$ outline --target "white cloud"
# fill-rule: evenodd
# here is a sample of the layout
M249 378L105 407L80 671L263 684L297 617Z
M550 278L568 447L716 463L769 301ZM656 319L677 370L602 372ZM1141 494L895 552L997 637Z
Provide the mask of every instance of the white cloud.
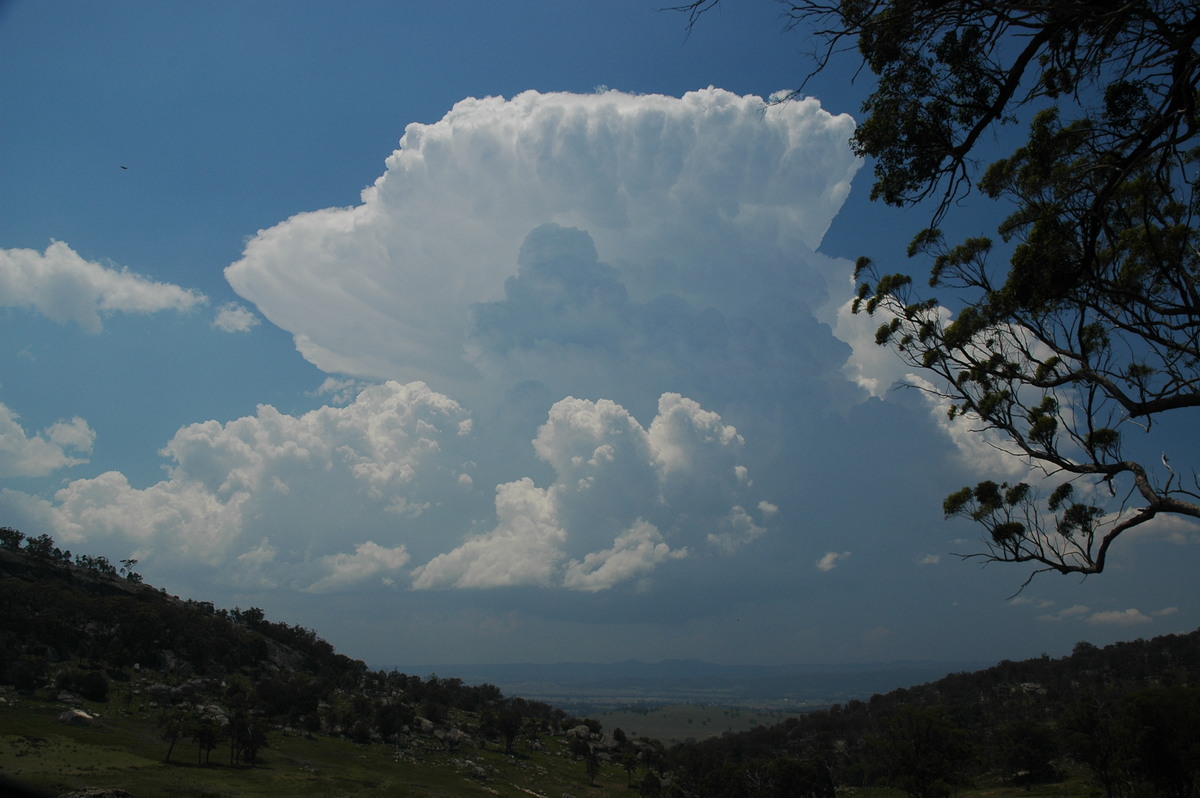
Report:
M290 586L316 593L344 589L374 578L396 579L418 549L425 563L411 573L414 588L486 588L528 585L594 592L647 576L664 564L702 554L729 556L764 535L777 507L752 495L746 468L736 462L743 437L716 414L677 394L663 394L648 429L612 400L565 399L553 405L532 446L557 477L547 488L526 477L495 488L495 527L448 547L443 534L451 518L464 525L484 520L461 500L471 498L469 420L460 406L424 385L389 383L366 388L347 407L323 407L295 417L263 404L254 416L193 424L179 429L161 452L168 460L167 479L140 489L116 471L70 482L47 499L11 490L0 492L0 512L73 546L112 541L133 549L159 573L204 562L230 584L259 587ZM78 427L61 423L49 434L60 440L81 442L87 438Z
M88 459L78 456L91 453L96 434L83 419L78 417L57 422L38 434L30 436L19 422L19 416L4 404L0 402L0 478L19 476L29 477L43 476L61 468L86 463Z
M735 506L721 523L721 531L712 533L707 536L708 541L727 554L732 554L744 545L751 542L767 533L767 529L759 525L749 513L741 506ZM764 516L770 515L764 512Z
M420 589L437 587L488 588L520 585L553 586L557 581L557 569L564 556L560 546L567 536L558 519L552 492L537 487L528 478L497 486L495 504L499 523L492 532L471 539L450 552L439 555L413 572L413 587Z
M210 421L182 427L161 451L170 461L167 478L146 488L134 487L116 471L68 483L49 500L11 490L0 492L0 510L29 528L40 529L69 544L114 539L136 547L145 563L158 569L185 568L198 561L215 567L235 563L229 579L256 582L315 584L324 590L348 583L351 575L396 563L403 541L382 541L381 535L398 536L397 519L411 526L418 517L460 501L466 489L459 479L465 464L455 453L464 437L466 414L458 404L420 384L387 383L366 389L347 407L324 407L293 417L264 404L255 415L223 423ZM360 542L369 533L376 541L358 548L355 555L338 555L357 537Z
M604 590L638 575L652 571L658 564L671 559L679 559L689 556L687 548L673 550L663 541L660 532L651 524L640 521L616 538L611 548L587 554L582 561L574 560L567 564L563 580L563 587L590 592Z
M333 404L344 405L354 400L361 391L370 384L351 379L340 379L333 377L327 377L312 395L318 397L328 396Z
M880 346L875 341L876 330L895 316L882 307L873 315L851 312L852 301L845 301L832 312L827 308L822 309L823 318L833 326L836 337L850 345L852 351L842 368L844 374L874 397L886 399L891 391L905 387L915 389L923 399L935 423L957 450L963 466L971 472L1010 481L1046 479L1032 468L1029 461L1009 439L992 429L986 429L978 417L971 413L950 413L952 401L943 395L944 391L924 374L912 371L912 366L900 357L893 346ZM1004 338L1009 348L1016 349L1013 340L1020 340L1025 349L1043 358L1052 354L1045 346L1018 328L1011 328ZM933 312L943 324L949 323L952 314L946 307L938 306ZM1060 411L1068 415L1071 408L1064 406Z
M690 399L666 393L659 399L658 414L647 430L621 406L610 400L589 401L570 397L554 404L533 445L540 459L554 467L556 479L549 488L541 488L528 478L498 486L496 497L497 526L414 570L414 588L482 588L529 585L595 592L648 573L664 562L685 558L705 543L710 551L730 553L767 532L739 503L747 490L734 469L734 456L742 441L736 430Z
M239 586L260 589L273 589L279 587L279 581L267 574L279 551L265 536L257 546L238 555L231 566L233 576L232 581Z
M240 332L248 332L260 323L260 319L242 304L234 302L222 304L218 309L211 326L222 331L231 333Z
M824 554L815 564L818 569L823 572L831 571L839 565L841 561L851 556L851 552L839 552L829 551Z
M1132 608L1121 611L1106 611L1094 613L1087 619L1088 623L1095 625L1127 626L1149 623L1153 620L1140 611Z
M936 554L928 554L921 557L917 561L919 565L936 565L940 563L940 555Z
M63 242L52 242L43 254L31 249L0 249L0 305L10 307L30 307L59 323L75 322L87 332L98 333L102 328L102 315L115 312L150 313L165 310L185 311L206 301L203 294L171 284L156 282L123 269L114 269L84 259Z
M1087 615L1091 611L1088 606L1077 604L1056 613L1045 614L1038 617L1038 620L1049 622L1056 622L1076 618Z
M328 569L329 573L309 586L309 592L326 592L346 587L385 574L396 574L410 559L406 547L402 545L386 549L370 540L356 546L354 554L339 553L321 558L321 565ZM383 576L389 585L393 581L391 576Z
M936 424L955 446L961 463L971 474L986 474L994 478L1007 480L1012 482L1028 479L1040 480L1043 476L1034 473L1025 457L1021 456L1015 446L995 431L984 429L978 417L971 414L956 413L952 418L949 412L951 401L938 394L934 385L922 376L910 373L903 380L920 392Z
M466 99L435 124L410 124L377 184L363 192L362 205L303 213L258 234L225 273L233 288L276 325L294 333L299 350L322 370L362 376L441 381L471 378L465 339L472 304L498 299L523 238L546 221L585 229L640 302L666 292L723 309L756 305L765 285L794 279L804 254L816 246L848 192L850 179L861 164L848 149L853 120L825 113L814 99L769 106L761 99L710 88L678 98L610 92L582 95L526 92L513 98ZM814 276L812 285L823 292L823 279Z
M843 293L833 292L830 304L822 309L823 320L830 324L839 339L850 345L851 353L842 367L843 373L872 396L886 399L887 392L899 383L904 383L911 369L892 349L878 345L875 341L876 330L892 317L882 308L871 316L864 312L856 314L852 312L854 283L850 271L844 274Z
M1200 523L1193 519L1178 515L1160 514L1150 520L1133 528L1126 533L1130 540L1163 540L1179 545L1184 545L1200 543ZM1116 521L1119 517L1114 515L1105 519L1106 523Z

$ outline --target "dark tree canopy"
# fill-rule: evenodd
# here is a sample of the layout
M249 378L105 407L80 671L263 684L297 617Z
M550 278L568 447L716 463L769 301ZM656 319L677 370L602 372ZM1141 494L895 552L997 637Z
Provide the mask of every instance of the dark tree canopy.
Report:
M814 71L853 47L876 80L851 146L874 162L873 198L901 208L929 202L931 222L915 236L907 255L926 260L938 297L917 289L909 275L885 272L863 257L856 268L859 290L853 309L880 317L877 342L894 348L958 414L1046 476L1008 485L987 481L948 496L946 516L964 516L984 526L985 559L1033 564L1037 572L1100 573L1111 543L1123 533L1163 514L1200 518L1196 428L1200 393L1200 237L1197 233L1200 75L1200 7L1192 0L1145 0L1141 2L876 0L781 3L791 26L810 31L821 44ZM948 242L939 227L971 190L997 202L1006 216L992 238ZM986 167L978 163L986 147L1021 138L1016 148ZM683 5L695 21L716 0Z

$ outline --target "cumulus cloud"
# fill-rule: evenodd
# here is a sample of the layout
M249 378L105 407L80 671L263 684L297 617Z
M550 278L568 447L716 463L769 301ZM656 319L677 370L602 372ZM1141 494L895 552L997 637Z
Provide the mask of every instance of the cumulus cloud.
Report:
M1008 601L1013 606L1020 606L1031 605L1038 609L1044 609L1053 606L1054 602L1050 600L1038 599L1026 596L1017 596Z
M150 313L166 310L185 311L206 301L204 294L167 283L156 282L123 269L115 269L84 259L63 242L52 242L43 253L30 249L0 249L0 305L8 307L29 307L61 324L74 322L91 334L102 331L102 316L115 312Z
M1148 614L1136 608L1122 610L1094 611L1087 605L1078 604L1056 612L1038 616L1038 620L1049 622L1056 622L1069 620L1082 621L1094 626L1135 626L1153 622L1154 618L1168 616L1177 611L1177 607L1168 607ZM1040 608L1050 605L1050 601L1036 602L1028 599L1025 603L1031 603ZM1013 600L1013 604L1023 603Z
M464 498L460 476L469 465L455 453L470 431L469 418L457 403L419 383L404 385L390 382L365 389L346 407L324 407L294 417L262 404L255 415L223 423L211 421L181 427L161 452L169 461L167 478L144 489L133 486L118 471L70 482L49 500L12 490L0 491L0 510L31 528L40 529L67 543L116 539L136 548L141 559L166 569L202 562L215 567L232 563L232 575L245 581L288 583L328 590L395 568L405 555L397 527ZM353 555L343 553L357 535L360 542ZM360 543L369 532L374 541Z
M78 417L59 421L39 433L30 436L19 422L19 416L4 404L0 402L0 478L19 476L28 477L43 476L61 468L86 463L87 458L79 456L91 453L96 434L83 419Z
M1038 620L1049 622L1056 622L1065 620L1079 618L1087 615L1092 611L1087 605L1074 605L1054 613L1050 613L1038 616Z
M659 563L672 559L680 559L689 555L686 548L672 550L663 540L659 530L649 523L640 521L618 536L611 548L587 554L582 561L572 560L566 567L563 582L564 587L590 592L608 589L616 584L653 570Z
M248 332L260 323L259 318L242 304L234 302L222 304L218 309L211 326L222 331L231 333L240 332Z
M610 400L591 401L569 397L554 404L533 445L539 458L553 467L557 479L545 489L528 478L498 486L496 494L497 527L474 537L413 571L415 588L483 588L530 585L594 592L651 572L667 561L688 558L699 547L726 554L767 532L742 506L748 490L743 470L736 468L736 452L743 442L736 430L690 399L666 393L659 400L657 416L646 429L625 408Z
M315 582L307 589L311 592L327 592L363 582L381 574L395 574L411 559L404 545L388 548L379 545L370 540L356 546L353 554L339 553L321 558L321 566L328 570L328 574ZM390 576L383 576L385 584L393 584L395 580Z
M556 583L558 566L564 557L561 546L567 535L557 519L557 509L550 491L539 488L529 478L497 486L495 506L499 524L488 534L473 538L448 553L439 555L425 565L415 569L413 587L420 589L437 587L484 588L529 585L549 587Z
M1200 543L1200 523L1193 519L1177 515L1161 514L1148 521L1135 527L1125 534L1133 540L1163 540L1179 545L1186 545ZM1106 518L1105 521L1115 520L1116 516L1111 519Z
M1094 625L1107 625L1120 626L1139 625L1152 622L1151 618L1139 610L1131 608L1121 611L1106 611L1093 613L1086 621Z
M962 465L973 473L1014 481L1023 479L1044 480L1044 475L1032 468L1027 458L1004 436L991 429L986 429L977 416L971 413L949 413L952 401L941 394L946 392L921 373L914 372L911 365L898 355L893 346L880 346L875 341L876 329L896 317L882 307L873 315L851 312L852 299L834 307L827 306L821 309L822 318L830 324L839 339L849 345L851 350L842 367L842 372L871 396L884 399L894 390L905 387L916 389L937 426L957 450ZM1015 329L1009 335L1038 357L1046 358L1052 354L1039 342ZM949 309L939 305L933 311L943 324L950 322L952 315ZM1070 413L1069 407L1063 406L1061 412Z
M527 233L547 222L586 230L638 300L672 293L700 307L746 308L762 298L765 285L794 279L848 193L851 178L860 165L848 147L853 120L825 113L814 99L771 105L760 98L710 88L677 98L609 92L584 95L525 92L513 98L463 99L438 123L409 125L383 176L363 193L362 205L303 213L258 234L225 273L233 288L275 324L292 332L303 355L324 370L361 376L434 381L464 379L474 374L466 352L472 306L499 298L514 257ZM812 274L808 283L812 295L825 291L824 279Z
M851 552L840 552L829 551L824 554L815 564L818 570L825 572L831 571L838 566L841 561L851 556Z
M340 379L333 377L327 377L312 395L316 397L327 397L333 404L344 405L353 401L357 396L368 384L361 381L350 379Z
M886 347L879 346L875 341L876 329L891 318L883 308L873 315L852 312L854 282L850 273L846 273L842 291L832 291L831 302L821 308L822 319L832 327L837 338L849 345L851 350L842 367L843 373L872 396L884 398L893 387L908 381L911 368Z

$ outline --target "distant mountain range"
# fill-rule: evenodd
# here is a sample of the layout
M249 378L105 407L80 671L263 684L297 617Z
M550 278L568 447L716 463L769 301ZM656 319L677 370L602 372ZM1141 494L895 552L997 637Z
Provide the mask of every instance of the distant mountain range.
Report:
M993 662L913 661L858 664L811 665L725 665L697 660L667 660L655 663L627 660L613 663L566 662L546 664L528 663L494 664L443 664L397 667L401 671L418 675L435 674L459 679L468 684L493 683L505 693L544 701L575 711L636 704L703 703L781 708L817 708L929 682L948 675L988 667Z

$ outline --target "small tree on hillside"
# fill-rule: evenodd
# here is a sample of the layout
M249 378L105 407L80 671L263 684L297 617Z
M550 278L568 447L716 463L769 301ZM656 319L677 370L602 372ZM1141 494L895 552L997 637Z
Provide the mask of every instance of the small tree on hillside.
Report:
M168 748L163 761L169 763L176 743L181 739L187 736L187 719L185 714L181 709L173 708L163 712L159 717L157 723L159 738L168 743Z

